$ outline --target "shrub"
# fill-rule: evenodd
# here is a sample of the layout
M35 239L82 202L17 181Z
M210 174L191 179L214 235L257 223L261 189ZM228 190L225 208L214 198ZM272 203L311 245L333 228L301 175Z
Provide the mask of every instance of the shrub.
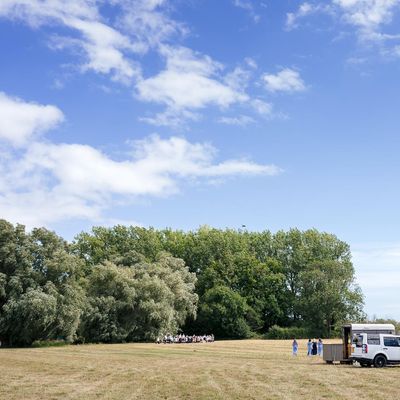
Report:
M275 325L271 327L266 335L267 340L268 339L291 339L295 338L300 339L309 337L309 333L308 329L300 327L281 327L277 325Z
M32 343L32 347L40 348L45 347L58 347L68 345L69 343L63 340L37 340Z

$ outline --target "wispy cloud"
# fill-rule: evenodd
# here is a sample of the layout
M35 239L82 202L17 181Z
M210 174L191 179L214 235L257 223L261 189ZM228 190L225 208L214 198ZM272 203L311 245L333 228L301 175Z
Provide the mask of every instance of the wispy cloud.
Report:
M259 22L261 18L259 14L256 13L255 7L252 0L233 0L233 2L234 6L243 9L247 11L255 23Z
M393 21L396 12L400 11L400 2L397 0L331 0L330 2L316 1L305 2L300 5L298 9L287 14L286 29L291 30L296 28L300 25L300 21L312 15L324 13L332 16L341 23L354 28L358 39L362 43L374 43L383 47L382 54L396 55L396 46L392 46L389 42L400 40L400 33L389 32L386 28L390 26Z
M400 9L400 4L398 0L333 0L333 4L337 5L342 13L342 17L344 21L358 28L358 32L362 39L369 40L374 40L386 35L381 32L381 27L384 25L389 24L392 20L395 9Z
M227 116L219 118L218 122L222 124L229 125L239 126L243 127L256 122L252 117L245 115L238 115L240 116L231 117L227 117Z
M299 25L299 21L311 15L315 14L324 13L331 14L333 11L331 5L324 3L317 3L303 2L295 12L291 12L286 14L286 29L291 30L297 28Z
M122 7L122 12L119 21L118 26L143 47L147 51L153 48L157 49L159 45L165 44L173 38L185 37L189 32L188 26L169 17L166 12L169 2L168 0L113 0Z
M168 1L154 0L111 0L108 4L116 9L116 17L113 23L101 14L102 1L88 0L70 0L66 2L62 0L1 0L0 5L0 17L12 19L36 28L47 26L51 28L62 26L71 30L71 36L66 33L62 36L53 33L49 42L51 49L62 49L69 48L78 49L84 58L79 68L84 72L90 70L97 73L110 75L113 80L127 84L133 82L140 77L141 71L137 56L157 47L175 35L184 35L187 31L184 25L172 20L161 9Z
M258 114L262 116L267 117L271 116L273 112L273 107L272 103L262 100L255 98L250 101L250 105Z
M91 0L71 0L67 2L60 0L5 0L0 3L0 17L8 18L28 24L33 27L60 25L79 33L81 36L62 36L52 35L51 46L56 49L61 49L67 47L74 47L82 50L84 60L80 67L82 71L90 70L103 74L111 74L114 80L126 83L131 81L139 72L137 64L128 58L126 53L138 53L144 50L144 45L139 41L134 41L103 21L97 6L96 2Z

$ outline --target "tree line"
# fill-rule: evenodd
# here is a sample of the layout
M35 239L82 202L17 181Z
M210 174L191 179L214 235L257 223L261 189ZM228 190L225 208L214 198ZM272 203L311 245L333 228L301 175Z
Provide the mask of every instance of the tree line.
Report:
M39 227L27 233L24 227L0 219L0 340L7 345L29 345L38 340L60 339L69 342L116 342L153 340L159 335L181 331L191 334L213 333L217 338L245 338L280 331L309 334L328 337L345 321L363 319L363 297L360 289L356 284L349 246L334 235L313 230L302 231L295 229L274 233L215 229L204 226L195 231L186 232L177 230L119 226L109 228L96 226L89 232L82 232L70 243L48 230Z

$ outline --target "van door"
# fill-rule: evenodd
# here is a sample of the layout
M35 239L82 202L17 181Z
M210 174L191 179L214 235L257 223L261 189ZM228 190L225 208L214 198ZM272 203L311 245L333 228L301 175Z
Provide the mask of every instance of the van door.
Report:
M364 341L366 344L366 339L367 335L365 334L354 334L352 338L352 351L351 349L352 354L350 354L354 357L358 357L363 356L363 349Z
M382 344L384 345L383 349L387 355L389 361L400 361L400 337L386 336L384 336L383 339L384 343Z

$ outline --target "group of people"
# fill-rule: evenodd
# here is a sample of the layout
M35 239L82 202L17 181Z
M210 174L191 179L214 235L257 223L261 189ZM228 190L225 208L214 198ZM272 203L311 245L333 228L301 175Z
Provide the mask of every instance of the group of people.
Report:
M168 334L166 335L165 335L161 338L157 338L156 343L158 344L165 343L163 344L172 343L207 343L214 342L215 339L213 334L209 335L187 335L183 334L175 335Z
M307 356L314 356L316 355L321 356L323 351L323 341L319 337L318 341L314 340L308 339L307 346ZM292 354L297 357L298 351L298 343L296 339L293 339L292 346Z

